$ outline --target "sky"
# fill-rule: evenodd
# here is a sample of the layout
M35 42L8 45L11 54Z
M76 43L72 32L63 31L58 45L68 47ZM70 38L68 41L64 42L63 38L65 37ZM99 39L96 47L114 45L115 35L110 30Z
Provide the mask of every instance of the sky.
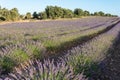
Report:
M19 12L22 14L26 14L26 12L30 12L33 13L35 11L39 12L44 11L44 10L47 5L58 6L65 8L67 8L73 10L76 8L81 8L81 9L90 11L92 13L98 11L102 11L106 13L110 13L115 15L119 15L120 17L120 0L32 0L34 1L30 0L0 0L0 6L3 7L10 9L14 8L14 7L18 8Z

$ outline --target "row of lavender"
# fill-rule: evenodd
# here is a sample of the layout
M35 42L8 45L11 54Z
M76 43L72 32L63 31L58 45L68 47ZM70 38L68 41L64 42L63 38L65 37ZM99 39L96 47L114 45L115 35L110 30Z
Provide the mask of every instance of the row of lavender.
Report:
M4 46L5 44L5 46L11 44L16 44L17 42L21 42L29 39L36 40L45 41L43 40L55 38L59 36L59 37L64 36L68 34L73 34L71 33L78 32L78 34L81 30L83 31L89 29L93 27L96 27L101 25L101 26L107 23L110 23L116 19L117 18L84 18L86 19L75 20L59 21L48 21L40 22L20 23L15 23L3 25L0 25L1 32L0 33L0 42L1 40L0 44Z
M16 70L13 71L13 73L9 73L9 74L5 76L5 75L0 77L1 80L87 80L87 79L82 73L80 74L74 74L73 68L69 66L63 61L61 63L57 63L55 64L53 59L52 61L48 59L49 60L44 60L44 62L42 62L38 60L33 61L31 60L28 62L20 65L18 69L18 67L14 69Z
M44 60L44 62L40 62L39 60L31 61L27 62L29 63L21 64L22 65L18 68L17 69L16 67L14 72L9 74L5 79L20 79L18 80L25 79L30 79L35 80L33 79L40 80L73 80L85 80L85 76L79 73L85 72L83 73L90 77L92 73L93 74L95 70L95 64L93 63L97 62L99 63L105 57L107 53L106 53L107 51L113 43L115 38L119 36L118 35L120 31L120 22L119 24L114 27L114 28L107 32L99 36L88 42L83 45L76 47L69 51L67 55L61 59L59 60L61 61L56 63L53 59L52 61L48 60Z
M22 34L18 29L14 29L14 27L13 30L11 32L7 32L10 33L12 35L17 34L13 32L17 32L19 33L18 35L20 36L14 36L14 38L10 38L12 36L7 35L7 37L6 41L9 41L6 43L5 44L5 39L1 40L1 45L0 49L1 47L0 54L1 58L0 60L1 66L1 70L2 68L1 72L10 72L15 65L19 65L22 62L26 61L30 59L36 58L37 59L39 58L40 59L44 57L45 55L46 57L46 49L45 45L41 44L41 41L34 41L36 42L29 40L24 40L26 41L22 40L24 41L20 40L16 40L19 39L23 38L20 35ZM46 42L47 48L49 45L50 49L52 49L51 46L55 47L54 46L56 45L55 42L58 44L60 44L61 40L62 42L67 41L68 41L68 42L72 40L70 39L74 39L78 37L82 37L88 35L88 36L92 34L97 33L99 31L104 29L109 25L114 24L109 22L113 21L112 22L117 19L116 18L110 19L109 18L104 20L108 22L106 25L105 22L103 28L102 26L98 28L93 29L85 31L81 33L81 31L77 33L70 34L69 36L61 36L61 37L57 39L55 37L55 41L48 39L47 41L43 40ZM11 44L11 41L15 42L15 44ZM3 29L7 29L7 27L1 28ZM9 28L12 26L8 27L8 29L12 29L12 28ZM22 28L18 27L20 30L21 31ZM103 24L104 21L100 23L101 24ZM100 20L102 19L98 20L98 21L102 21ZM53 41L52 43L50 42ZM68 46L70 45L65 45ZM96 25L98 25L97 23ZM31 28L27 28L29 29ZM31 30L27 30L29 31ZM28 32L27 34L29 34ZM90 19L91 21L91 18ZM3 36L4 38L4 35ZM2 39L2 36L1 37ZM14 41L15 40L17 41Z
M79 37L81 37L92 34L98 32L98 31L103 29L107 26L113 23L117 18L99 18L101 19L95 18L85 18L85 19L65 21L53 21L43 22L37 23L39 22L33 23L18 23L2 25L0 28L1 29L0 36L1 34L0 41L0 48L5 48L7 46L12 45L19 44L23 43L27 41L36 41L40 43L42 43L43 46L47 48L52 49L54 47L62 45L60 44L62 43L71 41ZM54 25L55 24L57 25Z
M85 74L90 77L91 76L95 76L91 74L94 74L97 70L97 66L95 65L98 65L109 53L106 52L111 48L112 48L112 46L114 42L114 40L118 37L120 30L120 23L118 24L113 28L107 32L103 34L98 36L90 41L89 41L86 43L80 46L76 47L69 51L67 52L70 53L66 55L67 61L68 64L72 66L75 72L78 73L85 71Z

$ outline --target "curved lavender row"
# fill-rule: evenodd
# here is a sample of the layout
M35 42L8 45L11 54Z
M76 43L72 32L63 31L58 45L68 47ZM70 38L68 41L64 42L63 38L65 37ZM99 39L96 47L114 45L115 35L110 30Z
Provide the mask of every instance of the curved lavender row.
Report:
M62 63L58 63L54 64L54 60L50 61L51 60L44 60L44 63L41 62L37 60L34 61L30 61L23 65L21 64L22 65L18 68L17 69L16 67L14 72L9 74L10 75L5 76L1 76L0 80L1 79L8 80L24 80L22 79L27 80L88 80L84 78L86 77L81 74L75 75L73 71L72 67L66 65L66 64L63 60Z
M83 53L81 51L86 51L84 53L90 52L92 51L88 51L90 50L97 49L95 47L97 47L98 44L97 41L100 41L103 42L101 41L105 42L100 44L100 45L105 43L106 42L108 41L109 44L109 41L112 45L113 42L112 42L117 36L120 30L120 26L119 28L120 25L120 21L117 25L110 30L103 34L96 37L90 41L89 41L86 43L82 45L75 47L71 50L68 51L68 55L65 56L69 56L69 54L73 53L71 54L79 53ZM91 45L94 44L93 46ZM87 54L89 55L90 53ZM86 50L87 48L88 50ZM86 48L86 49L85 50L85 48ZM94 46L94 45L95 45L95 46Z
M90 76L90 75L94 74L94 68L96 64L100 64L98 63L103 60L106 57L108 49L110 48L113 43L114 39L116 39L116 36L117 38L120 31L120 23L118 24L113 28L107 32L101 35L82 45L74 48L73 49L68 51L68 53L65 57L67 63L72 66L75 72L78 73L84 71L85 71L85 74ZM91 68L92 68L91 71L90 68ZM90 71L89 73L89 69Z
M100 75L100 77L97 73L95 74L99 76L94 76L91 78L95 79L99 77L101 80L106 80L104 79L109 80L119 80L120 78L120 66L119 68L120 64L120 31L118 37L116 37L116 38L113 45L112 46L108 51L109 54L107 55L105 59L100 62L100 65L99 63L101 73ZM120 23L118 26L120 27Z

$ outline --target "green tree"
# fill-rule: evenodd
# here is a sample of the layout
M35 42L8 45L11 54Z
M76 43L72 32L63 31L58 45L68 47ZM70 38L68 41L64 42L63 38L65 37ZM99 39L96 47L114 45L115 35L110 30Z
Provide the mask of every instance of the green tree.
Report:
M74 14L73 14L72 10L68 9L63 9L63 18L73 18Z
M84 12L84 16L90 16L90 12L85 10Z
M34 12L33 15L33 19L38 19L38 15L37 12Z
M54 7L52 6L47 6L45 9L46 15L47 13L47 18L54 19L55 18Z
M47 19L47 16L46 12L41 12L39 13L40 19Z
M18 8L14 8L10 10L9 10L5 8L0 8L0 17L3 18L8 21L13 20L11 21L19 20L19 13L17 9Z
M94 16L105 16L105 13L101 11L97 12L94 12Z
M94 16L99 16L101 15L97 12L94 12Z
M1 17L4 17L6 21L7 20L8 22L10 14L8 10L9 9L4 8L2 9L1 10Z
M105 13L101 11L98 12L98 13L100 16L104 16Z
M15 21L20 19L20 15L17 8L14 8L10 10L10 16L11 20Z
M20 19L23 19L21 20L25 19L24 15L20 15Z
M31 19L32 16L30 12L27 12L25 18L26 19Z
M74 10L74 14L78 16L79 18L79 16L83 16L84 15L84 11L81 9L77 8Z
M54 13L56 18L61 18L63 15L63 9L60 7L55 6L54 9Z

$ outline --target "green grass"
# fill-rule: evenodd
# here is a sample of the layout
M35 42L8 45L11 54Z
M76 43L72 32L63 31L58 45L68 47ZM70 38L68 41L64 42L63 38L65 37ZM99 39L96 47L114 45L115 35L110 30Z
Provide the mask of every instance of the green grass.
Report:
M8 73L12 71L13 70L13 66L14 68L16 64L14 60L11 58L7 56L5 56L1 58L0 61L0 66L2 71L0 72Z
M62 51L65 50L69 49L74 46L78 46L77 45L82 43L83 42L88 40L92 37L96 36L96 35L100 33L98 32L104 30L104 28L99 28L96 30L92 30L82 34L78 33L75 35L68 35L55 38L50 40L51 39L47 40L46 40L42 42L44 46L47 50L48 52L53 53L57 53Z
M14 67L25 61L29 59L28 55L23 51L19 49L17 49L13 51L12 52L10 55L7 55L1 58L0 63L1 69L2 67L3 72L8 73L13 70Z
M13 51L12 52L12 53L8 56L12 59L18 64L28 60L29 58L28 54L24 51L21 49L16 49Z
M43 58L42 51L40 48L34 45L28 45L27 48L28 48L30 53L31 53L30 56L30 58L41 59Z

